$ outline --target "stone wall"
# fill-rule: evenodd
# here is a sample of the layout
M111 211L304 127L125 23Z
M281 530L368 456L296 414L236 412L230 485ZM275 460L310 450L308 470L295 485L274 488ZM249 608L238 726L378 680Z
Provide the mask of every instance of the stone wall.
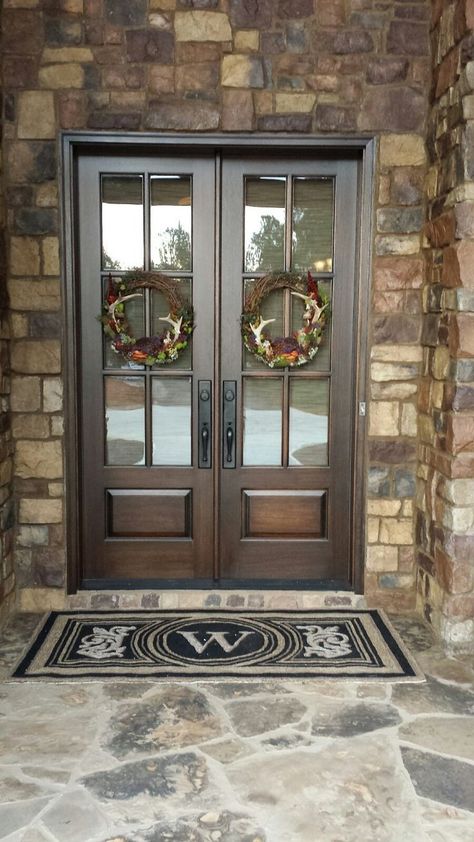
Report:
M4 169L2 159L0 154L0 625L2 625L14 603L14 592L15 580L13 570L14 532L14 509L12 477L13 473L13 444L11 431L9 399L10 383L10 353L9 340L10 336L9 323L7 283L6 226L6 214L4 190ZM8 116L9 103L7 99L0 95L1 108L0 139L2 138L4 117Z
M423 376L420 392L420 463L417 503L417 533L419 576L419 602L425 613L452 648L470 648L474 641L474 154L474 4L471 0L455 2L433 3L432 32L434 65L433 98L428 130L429 170L427 184L429 203L426 250L428 284L424 291Z
M9 103L4 141L9 237L9 289L11 301L13 433L16 441L17 573L20 588L63 588L65 565L63 512L61 334L61 289L57 208L58 134L61 130L216 131L376 134L381 139L375 186L373 290L371 305L371 381L369 433L367 592L372 600L393 609L414 606L415 580L413 513L416 467L417 389L422 363L420 343L423 275L421 232L424 220L425 128L430 77L428 27L430 3L401 0L4 0L3 74Z

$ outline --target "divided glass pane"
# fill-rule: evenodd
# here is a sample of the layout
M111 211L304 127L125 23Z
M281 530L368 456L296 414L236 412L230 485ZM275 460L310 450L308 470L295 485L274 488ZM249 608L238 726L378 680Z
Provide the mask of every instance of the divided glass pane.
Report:
M144 336L145 332L145 320L144 297L143 291L136 291L139 297L128 300L124 306L126 307L126 316L129 327L129 334L137 339ZM140 370L144 367L136 362L129 362L123 358L121 354L116 353L112 348L110 338L104 334L104 368L127 369ZM106 296L108 284L108 277L103 278L103 295Z
M144 265L143 185L143 176L103 176L101 183L102 245L102 269L118 270L143 269Z
M293 197L292 268L296 271L332 272L333 266L333 226L334 204L334 182L332 178L315 178L295 177L293 183L294 192Z
M192 271L192 263L191 222L192 218L191 197L191 176L153 176L150 180L150 240L151 262L152 268L162 270Z
M332 323L330 319L325 329L321 343L315 356L312 360L304 365L304 371L330 371L331 363L331 343ZM291 332L299 330L303 325L304 302L293 295L291 301L292 310L291 315ZM332 281L326 280L323 281L319 280L319 289L332 301L333 286Z
M172 334L173 328L171 324L159 319L165 319L169 314L169 305L164 294L157 291L151 291L150 296L151 318L151 335L156 336L165 333L168 328ZM173 361L172 365L174 369L188 370L192 369L192 342L190 342L185 350L180 351L178 359ZM190 278L173 279L179 287L180 292L184 300L192 302L192 282Z
M326 466L328 462L328 427L329 405L329 380L320 380L305 378L292 377L290 381L289 447L289 465L318 466Z
M282 378L264 377L249 377L244 379L243 410L243 466L256 465L265 466L282 465L282 396L283 382Z
M152 397L153 465L175 465L188 466L192 465L191 452L191 389L192 381L190 377L171 378L171 377L153 377L152 386Z
M246 177L245 182L245 234L244 257L244 272L265 272L284 269L285 202L286 182L284 177L265 178L253 177Z
M106 465L144 465L145 459L145 378L140 376L136 377L114 377L110 376L105 378L105 417L106 439Z
M266 320L271 318L276 320L267 326L267 330L273 339L284 334L284 290L277 290L268 295L262 304L260 311L262 316ZM258 360L244 348L244 368L248 370L256 369L261 371L262 363ZM255 281L253 280L244 280L245 299L248 296Z

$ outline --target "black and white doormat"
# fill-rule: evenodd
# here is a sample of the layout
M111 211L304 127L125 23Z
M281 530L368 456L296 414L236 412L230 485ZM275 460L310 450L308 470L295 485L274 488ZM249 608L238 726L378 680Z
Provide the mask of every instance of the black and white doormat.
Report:
M382 612L376 610L255 612L163 611L92 611L50 612L13 674L14 678L91 679L150 677L157 678L272 678L276 677L369 679L378 678L391 680L414 679L421 676L414 661Z

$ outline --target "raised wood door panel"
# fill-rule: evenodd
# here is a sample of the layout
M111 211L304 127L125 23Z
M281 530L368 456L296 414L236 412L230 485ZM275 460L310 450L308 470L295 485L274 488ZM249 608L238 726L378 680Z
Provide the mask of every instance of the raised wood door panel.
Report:
M355 247L357 188L357 164L354 160L338 161L233 158L229 155L223 162L222 233L222 321L225 340L222 344L222 380L237 383L237 417L235 468L222 469L221 500L220 569L223 580L291 580L296 581L329 580L346 585L351 579L351 512L354 399ZM298 369L269 369L242 350L239 319L247 286L269 270L310 270L330 294L332 317L323 345L312 362ZM265 318L275 318L273 335L290 335L303 311L292 303L288 292L279 292L266 302Z
M198 468L198 407L199 383L214 379L214 275L215 163L212 154L195 157L112 158L84 157L79 160L79 235L78 288L80 323L81 439L79 449L81 464L83 574L84 581L212 579L214 527L213 470ZM112 352L97 319L110 274L117 277L134 268L161 271L178 280L185 294L192 298L199 325L190 347L174 364L152 368L128 363ZM166 301L147 290L139 301L130 302L126 309L136 337L161 332L158 319L166 314Z

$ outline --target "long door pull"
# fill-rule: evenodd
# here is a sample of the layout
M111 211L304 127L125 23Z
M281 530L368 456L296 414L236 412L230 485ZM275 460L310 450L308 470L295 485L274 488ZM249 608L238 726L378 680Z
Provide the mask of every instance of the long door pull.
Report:
M223 434L222 438L223 468L235 468L236 464L236 420L237 416L236 405L236 392L237 386L236 381L224 381L223 386Z
M198 411L199 443L199 458L198 460L199 468L212 468L212 385L211 381L199 381L198 388L199 392Z

